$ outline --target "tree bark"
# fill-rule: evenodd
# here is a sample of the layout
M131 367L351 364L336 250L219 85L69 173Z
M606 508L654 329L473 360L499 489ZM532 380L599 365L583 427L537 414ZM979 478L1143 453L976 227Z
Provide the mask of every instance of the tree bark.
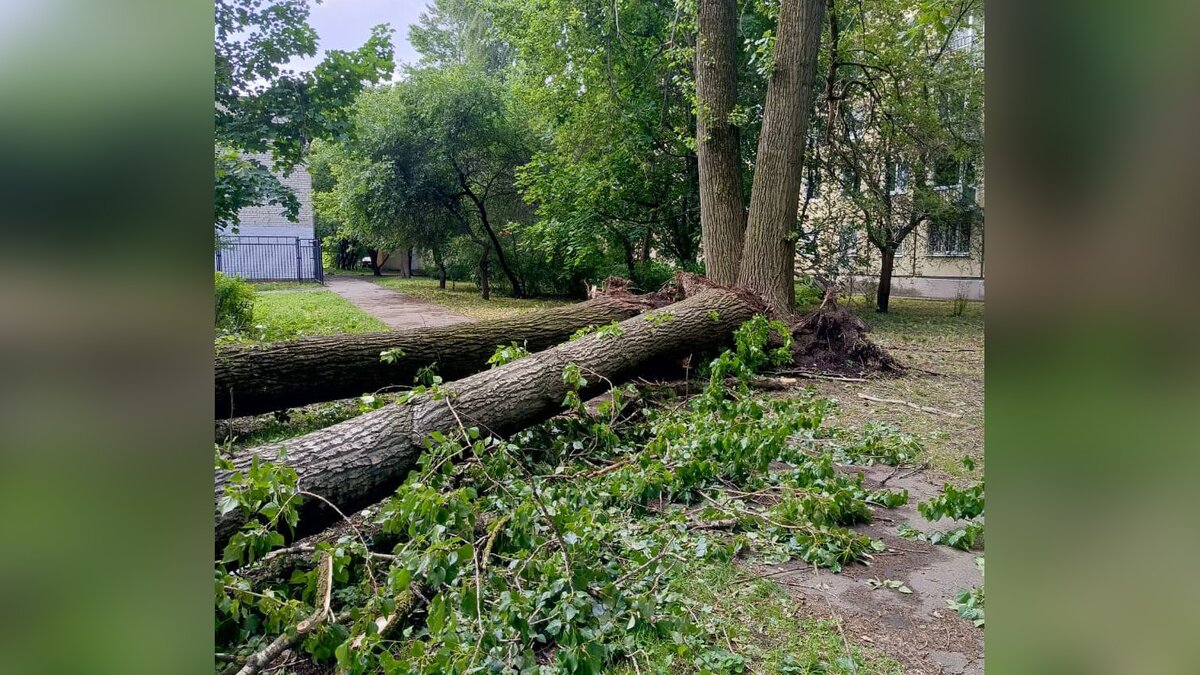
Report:
M434 261L438 271L439 289L444 290L446 287L447 273L445 262L440 246L434 246L432 250L433 252Z
M885 247L881 249L881 264L878 288L876 298L876 311L882 313L888 312L892 279L894 267L895 253L895 247Z
M502 319L456 324L451 326L393 332L312 337L268 345L230 345L217 348L215 360L216 417L221 419L263 413L307 404L356 396L392 385L411 385L418 369L435 363L439 373L447 382L484 370L497 345L517 341L533 352L552 347L587 325L602 325L626 319L650 308L650 304L634 297L622 298L601 297L587 302ZM382 363L379 353L395 348L404 352L394 363Z
M697 37L695 63L697 106L696 135L699 181L702 246L707 277L717 283L730 286L737 281L746 223L738 130L730 119L736 100L737 4L735 0L699 0L697 11Z
M558 414L569 389L562 376L565 365L577 364L588 383L580 393L586 398L639 373L646 365L719 346L728 340L735 328L764 308L751 294L738 290L712 289L701 290L692 297L659 310L674 317L670 322L650 321L641 315L621 322L619 335L590 335L443 386L441 398L424 397L407 404L396 403L308 435L246 451L234 459L235 471L246 471L254 456L277 462L280 448L287 448L286 463L298 472L301 487L332 502L346 514L379 500L397 488L425 448L424 440L435 431L454 436L460 424L503 436ZM297 536L317 531L338 517L319 500L308 499L302 504ZM216 547L219 552L244 521L237 510L216 518ZM233 472L217 471L214 496L219 500Z
M780 6L772 74L769 81L758 147L749 215L738 280L739 284L759 294L773 312L786 313L794 304L793 272L795 249L794 232L798 210L805 140L812 101L818 49L826 0L784 0Z
M491 225L485 203L469 186L465 176L459 172L460 185L464 192L471 200L475 206L480 217L480 222L496 252L497 258L502 270L511 284L513 297L518 298L525 297L523 286L509 264L501 244Z
M480 287L482 300L490 300L490 249L485 247L481 256L479 265Z

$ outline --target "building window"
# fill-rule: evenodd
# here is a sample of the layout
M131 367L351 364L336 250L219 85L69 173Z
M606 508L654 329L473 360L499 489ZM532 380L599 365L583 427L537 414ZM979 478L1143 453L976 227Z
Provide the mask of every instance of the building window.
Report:
M957 187L962 184L962 166L960 162L952 156L944 156L935 160L933 174L933 183L936 188L944 188Z
M859 252L859 234L857 230L850 228L840 230L838 245L839 253L848 261L858 256Z
M890 165L890 172L889 181L891 185L890 192L892 195L907 193L909 186L909 170L907 166L899 162L895 162Z
M929 222L928 227L928 252L930 256L941 257L966 257L970 255L971 232L971 217L969 212L960 217L942 222Z

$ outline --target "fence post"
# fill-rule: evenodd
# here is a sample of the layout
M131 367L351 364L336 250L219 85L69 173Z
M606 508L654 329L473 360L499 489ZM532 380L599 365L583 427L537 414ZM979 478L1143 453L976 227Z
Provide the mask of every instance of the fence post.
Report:
M296 277L297 281L302 281L302 263L300 239L297 237L295 240L296 262Z
M216 253L216 271L223 271L222 262L222 255L220 245L217 246Z
M313 238L314 266L314 276L318 282L323 284L323 255L321 247L321 242L319 238Z

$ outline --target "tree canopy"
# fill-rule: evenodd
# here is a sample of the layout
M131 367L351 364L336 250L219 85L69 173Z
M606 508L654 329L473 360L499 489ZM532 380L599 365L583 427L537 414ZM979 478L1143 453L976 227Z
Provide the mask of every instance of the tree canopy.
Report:
M349 126L349 107L364 86L388 78L395 68L390 27L377 25L366 43L354 51L329 50L314 70L298 72L286 67L292 58L316 56L319 38L308 22L310 9L308 0L217 0L215 4L215 190L214 217L218 230L236 228L241 207L270 204L283 207L286 215L294 220L300 207L295 195L278 181L272 172L288 174L302 161L305 150L314 139L341 139ZM270 165L252 155L270 154Z

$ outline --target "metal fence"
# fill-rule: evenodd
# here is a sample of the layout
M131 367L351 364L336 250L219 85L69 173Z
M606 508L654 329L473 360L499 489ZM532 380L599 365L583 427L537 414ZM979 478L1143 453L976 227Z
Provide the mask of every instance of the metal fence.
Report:
M319 240L282 236L229 236L223 238L215 253L215 270L231 275L257 281L276 280L315 280L323 283L323 272L322 255Z

